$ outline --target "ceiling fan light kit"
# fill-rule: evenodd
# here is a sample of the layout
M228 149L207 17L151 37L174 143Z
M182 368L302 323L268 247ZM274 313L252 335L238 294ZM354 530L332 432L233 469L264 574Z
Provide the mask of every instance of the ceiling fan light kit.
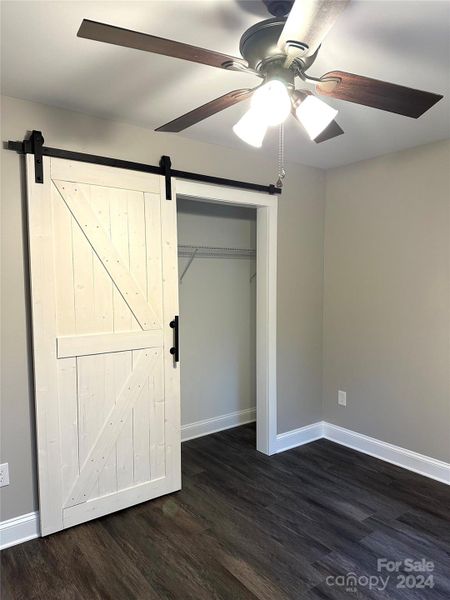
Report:
M251 110L261 118L267 125L272 126L278 125L285 121L291 110L291 100L287 89L283 82L278 79L272 79L258 88L254 93L251 100Z
M285 84L278 79L271 79L255 91L251 100L251 107L237 123L233 128L234 133L247 143L256 147L260 148L269 126L281 125L291 113L294 105L296 116L307 132L312 141L322 133L339 112L311 94L299 97L295 100L291 97L292 89L288 90Z
M324 131L337 115L338 111L313 95L307 95L301 103L296 107L296 116L307 132L311 140L314 140Z
M236 135L245 142L257 148L261 147L268 128L268 126L263 119L260 118L260 114L256 111L250 108L233 127L233 130Z
M343 135L343 130L334 119L338 112L307 90L294 88L296 77L304 82L314 83L316 94L415 118L420 117L444 96L341 71L334 71L317 78L306 73L316 59L324 39L351 0L262 0L274 17L255 24L242 35L240 42L240 58L171 40L84 19L78 32L78 37L94 40L181 59L222 69L253 74L263 79L264 83L251 90L236 90L209 102L159 127L155 131L179 132L239 102L251 98L251 107L233 128L234 132L247 143L260 147L268 127L280 124L291 114L302 124L311 139L318 144Z

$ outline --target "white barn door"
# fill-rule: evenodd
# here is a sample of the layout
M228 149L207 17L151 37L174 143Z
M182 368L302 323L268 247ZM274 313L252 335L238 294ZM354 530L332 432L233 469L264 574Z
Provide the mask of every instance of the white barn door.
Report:
M159 176L97 165L44 157L44 184L34 183L34 156L28 154L27 164L30 262L41 534L45 535L179 489L181 485L180 454L179 369L170 352L174 336L169 324L178 312L176 202L165 200L164 179Z

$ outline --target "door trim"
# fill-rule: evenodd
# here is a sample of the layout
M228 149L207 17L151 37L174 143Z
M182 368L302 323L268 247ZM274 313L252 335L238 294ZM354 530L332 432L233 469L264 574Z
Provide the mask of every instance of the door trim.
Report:
M204 202L220 203L257 209L257 280L256 359L257 381L256 390L257 450L270 456L276 452L277 418L277 373L276 369L277 335L277 197L258 192L235 189L228 187L178 179L176 183L177 197L181 197Z

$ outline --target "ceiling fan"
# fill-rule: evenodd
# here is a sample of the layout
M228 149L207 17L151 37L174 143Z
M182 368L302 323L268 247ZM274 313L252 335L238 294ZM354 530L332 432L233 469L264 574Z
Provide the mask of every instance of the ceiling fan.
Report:
M444 96L341 71L332 71L317 79L306 73L316 59L323 40L339 16L348 4L348 0L263 0L273 18L257 23L244 32L239 43L242 59L187 44L89 20L83 20L77 35L84 38L186 60L227 70L251 73L264 80L257 88L234 90L191 111L159 127L156 131L179 132L235 104L251 98L250 108L233 128L234 132L249 144L260 147L268 127L282 123L290 113L302 124L310 138L318 144L345 133L334 119L338 112L307 89L295 89L295 78L315 84L316 94L384 110L417 119Z

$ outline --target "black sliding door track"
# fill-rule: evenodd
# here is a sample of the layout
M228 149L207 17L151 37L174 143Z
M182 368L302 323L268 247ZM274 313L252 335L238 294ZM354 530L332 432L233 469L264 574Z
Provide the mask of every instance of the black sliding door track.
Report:
M159 166L151 165L96 155L43 146L44 139L40 131L33 131L29 139L22 141L8 141L7 148L20 154L35 154L35 162L36 183L43 183L42 166L42 157L45 156L120 168L165 176L166 180L166 191L167 199L171 199L171 192L170 177L182 179L207 183L272 194L281 194L281 189L273 185L266 185L212 176L180 170L172 169L169 157L163 155Z

